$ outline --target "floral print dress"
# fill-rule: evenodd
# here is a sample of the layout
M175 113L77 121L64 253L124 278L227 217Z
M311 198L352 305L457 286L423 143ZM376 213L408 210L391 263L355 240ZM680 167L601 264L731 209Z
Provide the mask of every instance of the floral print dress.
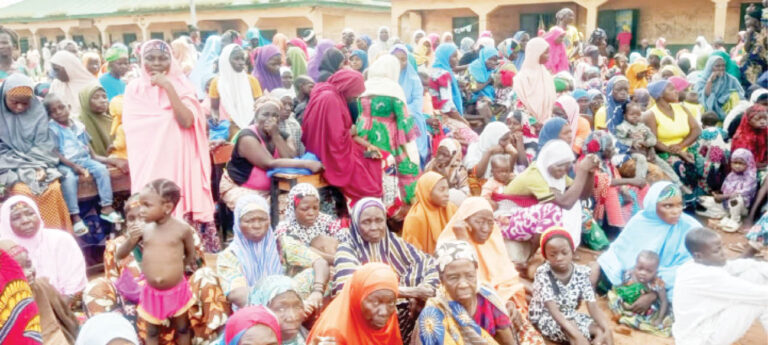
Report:
M545 305L546 302L553 301L559 306L559 310L569 322L573 322L586 339L591 340L589 328L594 321L590 316L576 311L582 301L591 302L596 302L595 294L590 282L590 267L574 264L570 280L566 284L554 277L550 265L547 261L537 269L534 280L534 294L530 305L529 316L530 321L541 333L548 340L561 343L567 342L568 338L563 329L551 315Z

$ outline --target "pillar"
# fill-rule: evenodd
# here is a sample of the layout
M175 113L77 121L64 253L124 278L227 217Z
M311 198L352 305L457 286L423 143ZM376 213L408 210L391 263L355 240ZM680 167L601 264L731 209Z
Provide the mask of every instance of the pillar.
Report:
M477 14L478 18L478 32L482 33L484 31L488 30L488 16L496 7L496 5L487 5L483 4L481 5L479 4L474 6L470 6L470 9Z
M141 31L141 38L142 42L145 42L149 40L150 39L149 30L148 32L149 23L143 22L145 23L139 23L138 25Z
M38 29L36 28L30 28L31 34L31 38L30 49L41 49L42 47L38 39L37 33Z
M314 31L318 41L323 37L323 24L324 26L323 16L322 12L316 8L311 11L308 17L312 23L313 27L313 31Z
M589 37L596 28L598 20L598 6L590 5L592 6L587 7L586 28L585 37Z
M711 0L715 3L714 26L714 35L711 39L715 40L719 38L725 38L726 29L727 7L730 0Z

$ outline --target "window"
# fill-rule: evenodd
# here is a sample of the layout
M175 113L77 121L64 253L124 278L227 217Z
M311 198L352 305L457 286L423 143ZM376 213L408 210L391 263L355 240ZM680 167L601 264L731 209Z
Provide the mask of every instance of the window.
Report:
M21 38L19 41L19 43L20 49L22 53L26 53L29 49L29 40L26 38Z
M260 33L263 38L269 42L273 41L272 40L272 39L277 32L277 30L260 30Z
M536 37L539 30L540 29L546 30L550 27L555 24L555 13L526 13L524 14L520 14L520 30L523 30L529 34L532 38Z
M189 35L189 33L185 31L176 31L172 32L172 36L175 40L176 39L180 37L185 35Z
M63 35L58 35L60 36L56 36L56 42L60 42L66 39L67 38Z
M308 32L312 30L312 28L297 28L296 33L298 38L303 38Z
M85 46L85 42L84 37L83 35L73 35L72 38L72 40L82 45L83 46Z
M137 35L134 33L123 33L123 43L127 46L136 41L137 41Z
M207 30L205 31L201 31L200 34L202 43L203 42L205 42L209 36L214 35L218 35L218 32L215 30Z
M598 27L602 28L607 33L607 44L618 47L618 43L616 40L617 35L622 32L622 28L629 25L632 38L630 45L631 48L636 48L639 19L639 10L635 9L624 9L622 10L609 10L599 11L598 16ZM590 33L587 33L588 37L585 37L588 41Z
M479 37L479 19L476 15L471 17L456 17L452 18L452 26L453 32L454 42L461 42L462 39L466 37L473 38L471 39L475 40Z
M40 40L40 47L44 47L45 45L48 41L46 37L41 37Z
M153 39L155 39L164 40L164 33L162 32L151 32L150 34L150 38Z

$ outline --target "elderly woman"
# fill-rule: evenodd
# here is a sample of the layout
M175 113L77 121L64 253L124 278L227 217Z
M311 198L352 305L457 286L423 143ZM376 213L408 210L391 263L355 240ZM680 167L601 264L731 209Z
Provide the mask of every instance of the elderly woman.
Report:
M493 211L487 200L481 197L471 197L463 202L438 239L438 248L455 240L462 240L468 242L477 255L475 276L479 282L494 290L498 295L502 314L510 316L517 326L513 332L516 336L520 344L544 344L543 340L527 319L528 311L528 306L525 295L525 289L515 268L510 263L501 233L493 218ZM444 265L438 260L442 274L446 273Z
M87 320L80 329L75 345L113 345L117 344L124 345L140 345L139 339L131 323L122 316L116 313L104 313Z
M694 86L694 90L698 93L699 100L706 110L715 112L721 120L725 119L726 115L740 100L744 98L744 91L738 79L732 75L726 73L726 62L722 56L716 55L711 55L708 60L705 68L700 75L698 80Z
M282 341L282 345L306 345L307 331L301 326L306 318L305 312L306 307L291 278L283 275L273 275L265 278L254 287L249 296L248 304L267 307L270 311L274 312L279 322L280 326Z
M284 344L282 341L281 326L277 317L272 311L262 306L251 306L239 310L232 315L226 326L223 341L219 344L228 345L251 344L256 345L279 345Z
M238 200L235 210L234 238L231 244L217 256L217 269L224 293L228 301L240 308L247 305L250 288L267 276L277 274L285 274L292 277L300 293L312 310L320 307L327 282L329 278L329 268L328 263L302 243L288 236L276 237L270 225L269 207L265 199L256 195L247 195Z
M70 230L72 225L58 180L62 174L57 170L58 158L53 151L56 144L54 138L49 132L48 124L49 120L43 105L33 94L33 82L27 77L20 74L13 74L0 85L0 195L11 194L22 194L30 197L43 207L42 216L46 227Z
M393 267L400 278L397 296L403 300L398 301L398 316L404 341L408 341L414 325L415 316L410 315L408 299L413 298L423 300L433 296L439 282L433 259L388 230L386 223L386 209L383 203L377 199L371 198L365 198L357 202L351 213L351 222L349 239L339 245L334 263L333 289L335 294L339 293L353 274L363 265L372 262L383 262Z

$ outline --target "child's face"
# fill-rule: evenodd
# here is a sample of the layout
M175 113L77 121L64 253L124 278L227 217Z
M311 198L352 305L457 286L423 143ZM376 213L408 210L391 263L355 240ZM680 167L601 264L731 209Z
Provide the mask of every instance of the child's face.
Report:
M309 195L300 199L298 203L295 207L295 211L297 220L299 224L305 227L310 227L314 225L319 215L320 202L318 198L314 196Z
M738 173L743 173L747 168L747 163L742 159L738 158L734 158L732 161L731 166L732 171Z
M164 218L170 214L173 208L172 203L166 201L156 192L149 188L145 188L140 194L139 198L140 204L139 213L141 218L148 222L155 222Z
M282 82L284 88L290 89L293 84L293 77L292 72L288 71L286 71L281 74L281 78Z
M640 107L636 106L630 106L632 107L627 107L625 116L625 120L631 124L634 125L638 124L640 121L642 114Z
M10 109L12 113L17 114L23 113L29 109L31 100L31 96L21 95L8 95L6 98L5 105Z
M356 55L352 55L349 59L351 68L357 71L361 71L363 64L363 60L362 62L361 58Z
M552 268L554 272L567 272L572 264L573 256L573 250L568 240L561 237L556 237L551 239L545 244L544 251L545 251L547 260Z
M310 95L312 90L315 85L314 82L305 82L300 88L301 92L305 94L306 95Z
M14 257L15 260L23 270L27 280L29 284L34 283L36 276L36 271L30 259L26 250L20 250Z
M69 124L69 109L67 105L63 103L60 99L56 99L49 103L48 109L49 115L54 121L60 124L67 125Z
M507 123L510 130L510 132L514 133L518 132L522 130L522 125L514 116L510 116L507 120Z
M654 280L656 276L659 264L658 260L654 260L640 256L637 258L636 265L634 271L635 278L641 283L646 284Z
M762 112L752 117L749 121L750 126L755 129L763 129L767 127L768 127L768 113L764 112Z
M100 89L93 93L90 99L90 105L89 103L90 110L94 113L99 114L103 114L108 112L108 105L109 107L108 99L104 90Z
M246 64L246 60L245 53L241 48L236 48L231 52L229 60L230 64L234 71L234 72L239 73L244 71Z
M143 221L140 214L140 207L139 205L135 205L133 206L126 206L124 210L125 210L126 222L126 227L130 228L133 225L139 222Z
M93 74L97 74L99 72L100 68L100 61L97 59L93 58L89 59L86 66L88 71Z
M439 147L437 151L436 157L435 157L438 164L439 165L444 166L450 162L451 156L449 149L445 147Z
M504 184L510 183L511 175L511 169L509 161L499 162L492 162L491 172L495 180Z
M709 239L700 251L692 253L696 262L710 266L723 266L726 264L726 260L722 245L722 241L719 235L716 235Z
M430 201L435 205L439 207L446 207L450 201L449 186L447 181L444 177L434 186L430 194Z
M609 160L613 157L614 153L614 143L609 141L603 149L602 152L602 158L605 160Z

